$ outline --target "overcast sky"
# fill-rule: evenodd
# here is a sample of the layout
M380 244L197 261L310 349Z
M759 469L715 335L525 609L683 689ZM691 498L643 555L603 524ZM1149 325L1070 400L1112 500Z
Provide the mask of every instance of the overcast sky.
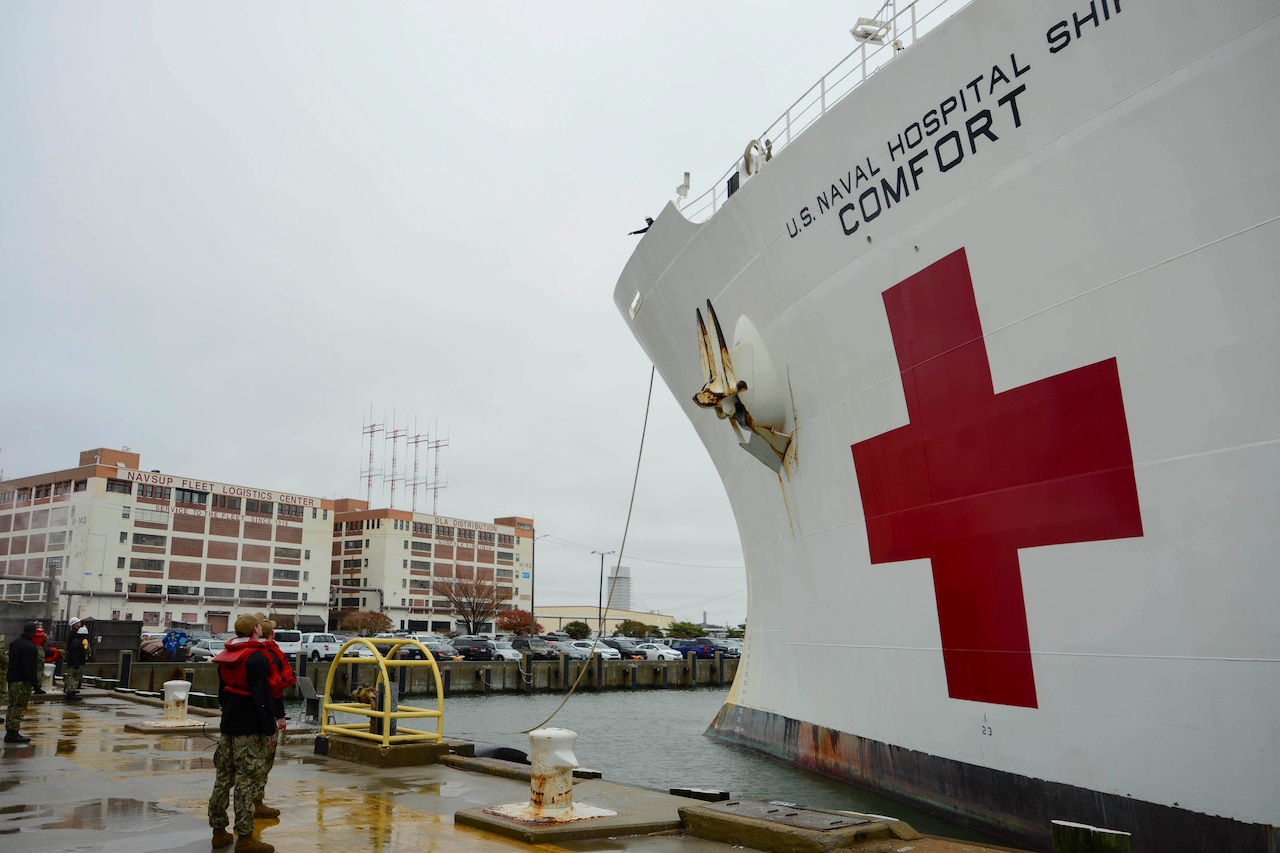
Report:
M612 292L646 215L656 216L688 169L696 197L740 155L746 145L855 45L847 30L877 2L415 3L53 3L12 1L0 8L0 298L7 370L0 399L0 468L9 478L74 466L83 448L130 446L149 470L318 496L365 498L368 448L361 430L370 419L449 441L440 458L439 514L481 520L516 514L537 519L538 603L594 604L602 551L622 549L651 367L612 305ZM738 624L747 617L744 566L732 512L713 468L666 387L657 382L623 563L633 570L633 606L684 619ZM391 474L390 446L379 440L374 465ZM387 506L391 491L378 480L373 504ZM412 456L401 444L398 469L411 470ZM430 513L433 496L423 489L416 508Z

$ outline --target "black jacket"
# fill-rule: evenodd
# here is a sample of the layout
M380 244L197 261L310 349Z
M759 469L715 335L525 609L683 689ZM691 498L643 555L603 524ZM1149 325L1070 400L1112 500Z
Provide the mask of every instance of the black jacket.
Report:
M275 733L277 729L273 704L268 692L269 661L263 652L255 652L247 658L245 669L250 695L246 696L225 690L222 681L222 672L219 666L219 697L222 708L220 731L224 734L235 736L259 734L270 735Z
M44 659L42 652L29 637L22 635L10 643L9 648L10 659L7 677L7 683L27 683L36 688L40 687Z
M84 634L72 633L68 639L66 647L66 667L73 668L83 667L88 657L89 648L88 635Z

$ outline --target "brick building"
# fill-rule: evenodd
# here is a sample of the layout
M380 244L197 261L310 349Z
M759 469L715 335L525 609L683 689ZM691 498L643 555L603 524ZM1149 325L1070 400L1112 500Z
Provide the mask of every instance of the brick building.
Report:
M49 616L137 620L149 631L176 624L205 625L215 632L226 631L240 613L260 611L294 616L300 627L322 630L348 608L385 611L395 627L419 630L453 629L450 607L432 590L433 579L479 576L510 592L512 605L528 607L531 520L511 517L488 523L368 507L362 500L334 500L142 470L138 453L101 448L83 452L75 468L0 482L0 599L43 603Z

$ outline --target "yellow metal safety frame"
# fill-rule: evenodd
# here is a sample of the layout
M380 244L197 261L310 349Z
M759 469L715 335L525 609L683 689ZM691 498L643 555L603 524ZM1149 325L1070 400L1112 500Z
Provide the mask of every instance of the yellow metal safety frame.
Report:
M328 672L323 697L322 734L339 734L380 743L384 747L394 744L440 742L443 738L443 684L434 656L419 642L410 638L375 638L355 638L344 643ZM412 707L400 704L397 710L377 710L371 704L331 701L334 679L340 664L377 665L378 677L374 684L375 696L379 684L394 684L389 672L402 668L429 667L435 680L436 705L435 709ZM381 733L370 732L370 723L329 723L330 712L341 712L381 720ZM436 720L435 732L427 731L397 725L397 734L391 736L391 720ZM405 645L415 647L423 654L422 660L400 660L396 656ZM372 652L373 658L348 655L348 650L361 645Z

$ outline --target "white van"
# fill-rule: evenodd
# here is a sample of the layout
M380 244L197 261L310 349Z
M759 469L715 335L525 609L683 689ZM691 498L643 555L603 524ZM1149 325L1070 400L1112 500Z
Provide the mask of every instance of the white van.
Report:
M300 631L289 629L275 629L273 638L292 665L298 655L302 650L302 635Z

